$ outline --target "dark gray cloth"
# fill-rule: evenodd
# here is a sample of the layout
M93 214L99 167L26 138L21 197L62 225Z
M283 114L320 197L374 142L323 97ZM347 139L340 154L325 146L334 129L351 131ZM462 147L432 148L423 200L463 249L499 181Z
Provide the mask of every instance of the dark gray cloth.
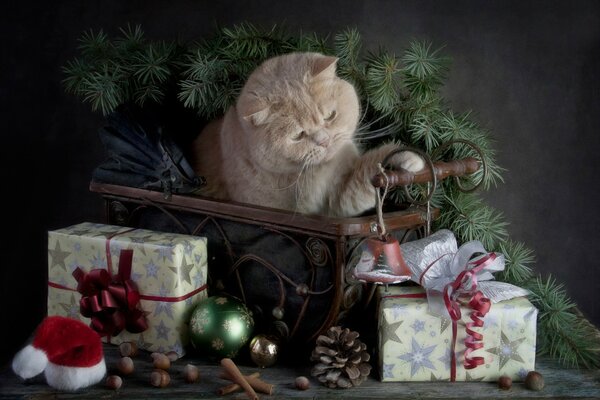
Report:
M151 110L141 110L123 106L107 117L107 125L99 130L101 140L107 152L107 159L96 168L93 173L94 182L106 183L162 191L168 196L173 193L184 194L194 193L205 183L204 179L196 175L168 128L167 117L162 113L156 113Z

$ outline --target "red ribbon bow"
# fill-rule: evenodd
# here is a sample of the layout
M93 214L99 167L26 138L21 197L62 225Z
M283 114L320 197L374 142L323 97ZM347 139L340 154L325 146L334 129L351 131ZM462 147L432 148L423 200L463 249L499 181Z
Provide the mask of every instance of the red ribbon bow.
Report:
M145 315L138 307L140 296L137 286L130 278L132 266L133 249L125 249L120 252L118 273L113 277L109 271L102 269L94 269L86 273L78 267L72 274L78 283L77 291L82 294L80 301L80 311L83 316L91 319L91 327L103 336L114 336L118 334L124 329L132 333L139 333L145 331L148 327ZM110 258L110 252L106 255Z

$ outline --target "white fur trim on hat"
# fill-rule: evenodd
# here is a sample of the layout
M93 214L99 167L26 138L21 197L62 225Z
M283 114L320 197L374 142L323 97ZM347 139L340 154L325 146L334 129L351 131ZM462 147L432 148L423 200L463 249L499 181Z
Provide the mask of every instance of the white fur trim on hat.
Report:
M90 367L72 367L60 365L49 362L44 372L48 384L53 387L58 389L71 391L98 383L103 378L106 373L106 366L103 358L98 364Z
M45 352L30 345L28 345L17 353L13 359L12 366L13 371L22 378L25 379L31 378L41 373L46 367L48 363L48 359Z

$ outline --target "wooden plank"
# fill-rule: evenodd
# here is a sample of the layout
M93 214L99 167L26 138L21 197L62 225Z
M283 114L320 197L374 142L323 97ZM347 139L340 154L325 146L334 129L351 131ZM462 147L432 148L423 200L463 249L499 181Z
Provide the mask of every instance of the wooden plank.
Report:
M488 399L577 398L600 398L600 370L562 369L552 360L543 358L537 362L537 370L543 374L546 384L544 391L536 392L525 389L522 383L514 383L511 390L505 391L498 389L496 383L472 382L436 382L382 383L371 377L357 388L345 389L328 389L311 378L311 387L303 392L294 388L294 378L301 375L310 376L310 365L282 366L261 369L245 364L240 364L241 371L246 374L258 371L264 380L275 385L275 391L272 396L260 395L265 399L287 398L302 399L325 399L329 398L358 399L381 399L385 398L404 399L469 399L484 398ZM243 392L220 397L216 395L216 390L229 382L218 378L221 368L217 362L209 362L197 356L187 356L173 363L169 371L171 375L171 385L162 389L152 387L148 382L152 368L149 353L143 352L134 359L136 370L132 375L125 377L123 386L118 392L105 388L103 382L92 387L71 393L58 391L48 387L41 375L24 383L10 371L8 366L4 367L0 373L0 399L108 399L112 398L141 399L245 399ZM200 382L195 384L186 384L181 377L184 366L189 363L199 366L201 377ZM113 369L119 356L116 346L105 345L105 353L109 369Z

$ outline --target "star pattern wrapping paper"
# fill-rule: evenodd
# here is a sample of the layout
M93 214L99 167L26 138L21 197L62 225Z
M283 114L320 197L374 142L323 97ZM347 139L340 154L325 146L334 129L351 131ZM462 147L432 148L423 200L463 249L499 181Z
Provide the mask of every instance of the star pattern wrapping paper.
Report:
M409 298L393 297L401 295L419 296L425 293L421 287L401 286L378 287L379 310L378 314L379 334L378 342L380 377L382 381L396 382L403 381L450 381L451 372L452 321L429 313L426 297ZM484 326L473 329L483 335L483 347L473 352L469 355L483 357L486 363L468 371L463 367L466 334L465 323L470 321L470 309L461 306L462 319L458 322L455 352L456 358L456 381L495 381L502 375L510 376L514 381L522 381L528 372L535 369L537 309L523 296L493 304L484 318Z
M78 267L87 272L93 269L108 269L106 244L109 237L109 242L113 275L118 273L120 250L133 249L131 280L135 282L141 295L154 298L140 300L139 306L146 316L149 328L141 333L134 334L124 330L109 339L110 343L136 342L140 348L150 351L163 352L174 351L182 357L189 339L188 324L191 313L195 305L206 297L207 267L206 238L193 236L90 223L84 223L48 232L48 315L62 315L89 323L89 319L80 315L79 304L81 294L76 291L77 282L71 273Z

